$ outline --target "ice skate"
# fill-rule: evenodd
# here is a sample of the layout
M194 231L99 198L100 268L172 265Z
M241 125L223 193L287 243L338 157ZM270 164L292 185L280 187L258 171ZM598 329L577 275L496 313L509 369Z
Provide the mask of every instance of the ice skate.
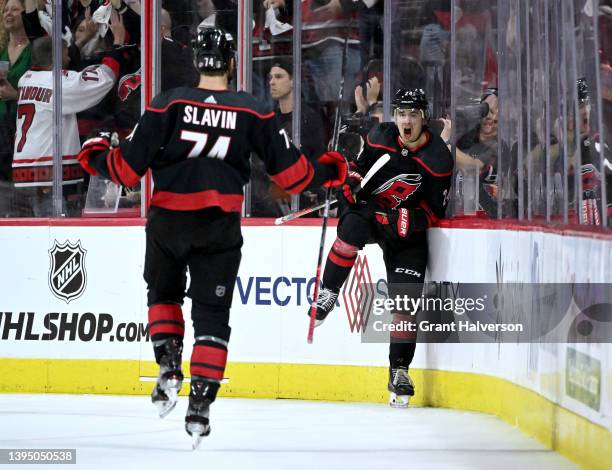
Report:
M321 325L334 307L338 297L339 293L327 288L323 287L319 290L316 304L315 327ZM310 308L307 313L310 317Z
M389 373L389 379L388 388L390 395L389 403L391 407L398 408L407 408L409 404L410 399L414 394L414 385L408 373L408 369L404 367L399 367L397 368L390 368Z
M201 379L192 377L191 382L191 387L189 399L189 404L185 419L185 427L186 431L192 438L192 449L195 450L199 445L202 439L210 434L211 429L209 422L209 408L211 403L210 394L211 383Z
M181 368L182 338L171 337L165 340L159 346L164 347L164 353L160 361L160 370L156 385L151 394L152 402L157 406L160 419L166 416L175 408L178 398L178 394L181 389L183 378L183 374Z

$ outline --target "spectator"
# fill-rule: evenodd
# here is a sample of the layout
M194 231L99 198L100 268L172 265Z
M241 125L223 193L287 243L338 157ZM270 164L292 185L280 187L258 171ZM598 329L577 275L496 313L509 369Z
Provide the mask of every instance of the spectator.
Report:
M160 15L160 33L163 38L172 39L172 19L168 10L162 8Z
M291 23L293 19L292 10L292 0L254 0L253 4L254 20L252 47L253 66L252 81L253 94L259 99L273 107L273 100L269 93L269 87L266 82L266 78L274 62L280 60L290 60L292 56L293 30Z
M364 70L362 83L356 86L354 92L355 96L356 112L366 115L370 107L379 101L382 101L382 68L383 64L381 60L377 59L373 59L368 62Z
M16 197L22 202L23 212L16 215L41 217L52 216L51 190L53 183L53 104L52 41L50 37L36 39L32 48L32 67L19 81L18 123L13 162L13 177ZM76 117L76 113L94 105L101 101L114 84L119 74L119 55L113 51L99 65L86 68L81 72L67 71L62 75L63 149L62 165L63 179L64 209L68 215L80 215L81 201L81 185L84 180L84 175L76 159L80 146ZM64 47L63 67L68 65L68 48Z
M221 27L232 34L235 38L237 34L237 0L196 0L197 26L212 26L216 25Z
M486 103L488 107L488 112L475 127L459 138L456 145L456 164L458 169L465 170L474 165L478 168L481 180L479 194L479 202L482 208L490 216L497 216L497 188L498 130L498 97L496 88L488 88L481 98L481 103Z
M31 46L25 30L22 14L25 10L24 3L19 0L8 0L3 4L2 15L2 27L8 36L4 46L0 51L0 61L2 68L0 72L0 191L0 195L0 216L4 216L10 211L9 202L11 171L12 153L14 138L19 79L30 68L31 58Z
M196 86L199 80L199 75L193 64L193 58L191 49L174 40L172 33L172 18L168 10L162 9L160 21L161 21L160 32L162 36L161 47L161 87L162 91L181 86L185 86L192 87Z
M289 60L279 60L274 63L269 72L269 79L270 95L278 104L276 108L276 115L280 123L280 127L286 131L288 136L292 136L293 111L294 99L293 89L292 62ZM321 154L325 151L326 146L322 136L324 134L321 125L321 117L311 108L303 102L301 112L301 124L300 128L301 134L301 146L306 156L312 158Z
M382 26L384 11L384 2L380 0L362 0L356 3L361 3L358 18L359 25L360 51L360 69L366 68L368 61L370 57L383 57L383 30Z
M568 162L567 189L570 206L577 207L574 178L579 176L582 180L582 205L583 223L591 225L601 225L601 203L602 197L601 182L605 177L607 206L605 210L610 214L612 206L612 165L610 161L610 148L605 144L601 144L599 134L594 132L591 127L591 102L586 78L579 78L577 82L577 95L579 107L578 124L580 152L576 154L576 127L572 107L567 120L567 146ZM563 124L559 118L554 124L554 135L550 135L549 152L553 171L560 176L563 172L563 161L561 157L565 143L563 136ZM531 154L535 166L542 164L546 152L543 125L540 119L537 127L539 143L532 149ZM552 188L555 192L553 202L559 205L563 196L556 191L564 189L561 183L559 188ZM601 174L601 159L603 159L604 175ZM560 212L561 207L554 207L552 212ZM578 176L576 171L577 166L580 170Z
M434 0L427 3L425 15L425 23L421 37L419 59L425 71L426 77L426 92L432 99L432 116L437 117L442 114L441 110L447 109L450 104L450 97L448 93L450 89L450 84L448 80L450 75L449 65L450 33L442 24L442 18L450 14L450 0Z
M257 161L253 166L252 182L253 200L251 216L258 216L277 217L290 212L290 195L282 190L268 178L261 162ZM278 104L275 111L281 129L289 139L293 134L293 109L294 99L293 90L292 63L288 60L277 60L269 71L269 81L270 95ZM321 117L304 103L301 112L300 128L301 134L301 150L310 160L325 152L326 146L322 137L324 133L321 127ZM317 195L309 192L301 195L301 206L309 205Z
M72 33L74 41L70 47L79 53L71 53L71 64L77 70L81 70L92 63L91 61L96 59L96 55L100 54L104 47L104 41L98 36L98 26L92 21L90 8L86 8L82 17L78 17L75 22L75 26Z
M359 69L359 34L356 13L360 6L358 2L342 2L338 0L305 0L301 3L302 11L303 86L306 102L313 108L321 107L325 119L324 128L331 129L338 98L339 86L343 77L343 53L345 40L348 40L348 45L344 77L346 102L352 100L351 94Z
M31 56L30 42L26 34L22 18L22 13L24 10L24 3L20 0L7 0L4 6L3 13L3 23L5 31L8 32L8 42L6 48L0 52L0 60L9 62L9 67L5 77L0 81L0 119L8 119L11 123L16 113L16 102L18 95L17 88L17 84L20 78L30 66Z

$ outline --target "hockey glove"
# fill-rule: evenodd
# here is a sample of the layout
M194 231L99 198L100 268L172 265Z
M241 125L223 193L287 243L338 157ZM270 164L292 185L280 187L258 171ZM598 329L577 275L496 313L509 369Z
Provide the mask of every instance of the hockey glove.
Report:
M88 139L83 143L82 148L77 157L78 160L83 169L92 176L97 176L98 172L90 165L90 161L91 157L100 153L110 150L112 146L118 145L118 141L117 134L109 131L99 131L95 136Z
M339 152L329 151L319 157L318 162L322 164L332 166L335 171L335 176L328 179L323 183L323 187L327 188L330 187L338 187L344 183L348 174L348 162Z
M375 219L376 221L390 237L402 240L407 239L413 231L410 222L410 214L409 209L401 208L396 210L378 211L375 214Z
M346 204L350 205L354 205L357 203L356 194L360 187L361 182L363 178L360 174L354 171L349 171L347 181L343 184L338 192L338 197Z

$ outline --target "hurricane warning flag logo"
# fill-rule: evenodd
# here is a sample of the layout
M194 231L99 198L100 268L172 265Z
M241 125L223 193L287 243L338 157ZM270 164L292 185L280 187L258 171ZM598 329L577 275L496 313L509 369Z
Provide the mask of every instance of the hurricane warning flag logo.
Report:
M365 329L369 319L369 315L371 311L375 293L366 256L358 256L350 277L345 284L342 295L349 323L350 331L358 333Z
M68 303L73 300L81 296L85 289L87 280L85 266L85 260L86 250L82 248L80 240L75 244L72 244L68 241L60 245L55 239L53 247L49 251L50 260L49 279L49 286L53 294L57 297L64 300Z

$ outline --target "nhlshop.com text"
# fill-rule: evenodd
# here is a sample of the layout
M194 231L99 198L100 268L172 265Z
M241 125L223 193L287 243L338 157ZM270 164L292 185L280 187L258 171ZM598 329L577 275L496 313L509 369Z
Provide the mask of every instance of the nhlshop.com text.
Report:
M0 340L43 341L76 341L89 342L93 341L128 342L149 341L148 325L144 323L128 322L115 323L113 316L107 313L94 314L89 312L81 313L52 312L43 315L32 312L0 312Z

